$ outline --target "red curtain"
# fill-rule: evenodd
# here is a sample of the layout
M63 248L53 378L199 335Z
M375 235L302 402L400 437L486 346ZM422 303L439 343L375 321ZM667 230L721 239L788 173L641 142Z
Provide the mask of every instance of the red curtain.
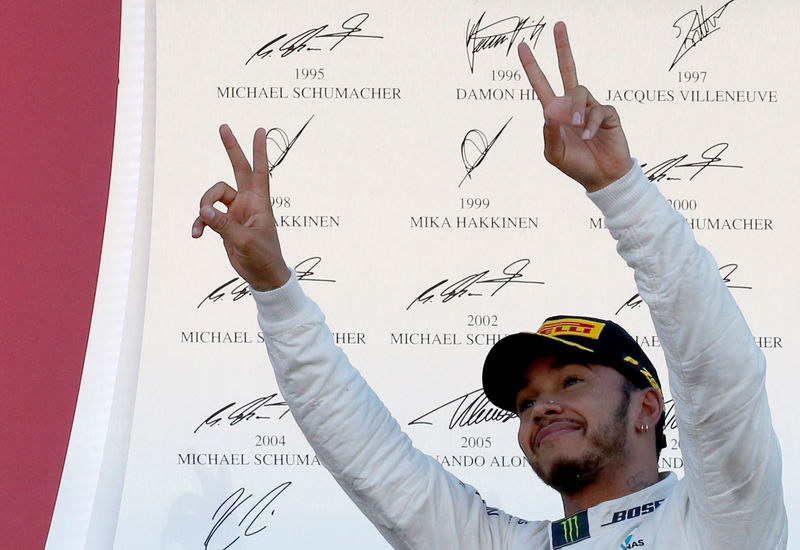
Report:
M0 539L4 548L43 549L65 458L80 381L97 279L111 168L118 70L121 0L6 2L0 22L0 36L4 36L0 56L0 111L2 190L0 242L2 254L2 293L0 297L0 397L2 401L0 469Z

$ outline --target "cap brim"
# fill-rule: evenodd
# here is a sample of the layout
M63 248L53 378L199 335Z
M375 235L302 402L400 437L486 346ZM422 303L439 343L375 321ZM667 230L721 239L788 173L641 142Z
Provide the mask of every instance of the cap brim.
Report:
M507 411L516 412L516 397L519 391L526 383L524 373L534 360L549 355L555 355L563 359L573 359L580 362L598 360L598 355L594 351L581 345L538 333L518 333L507 336L496 343L490 350L484 363L482 377L484 393L493 404Z

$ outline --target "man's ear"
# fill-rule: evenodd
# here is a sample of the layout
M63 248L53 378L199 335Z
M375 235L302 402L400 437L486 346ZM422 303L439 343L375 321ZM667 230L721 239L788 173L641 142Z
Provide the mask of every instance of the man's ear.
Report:
M636 422L636 426L645 425L654 428L660 419L663 411L663 404L662 399L658 391L653 388L645 388L639 392L639 398L637 401L640 405L637 411Z

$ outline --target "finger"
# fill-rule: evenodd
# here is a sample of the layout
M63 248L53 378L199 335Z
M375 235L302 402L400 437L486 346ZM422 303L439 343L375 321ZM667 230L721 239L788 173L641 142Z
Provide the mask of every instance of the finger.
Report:
M200 208L198 220L204 225L209 227L224 238L230 236L239 226L227 214L223 213L208 204Z
M200 205L201 210L205 206L211 206L217 202L221 202L229 207L235 198L237 193L234 189L230 187L227 183L220 181L206 191L201 198ZM205 224L202 217L198 216L193 223L191 233L193 238L198 238L202 236Z
M554 35L558 61L559 68L565 93L573 89L578 85L578 81L576 69L569 42L566 26L563 22L558 22L554 27Z
M246 188L250 185L250 181L252 172L251 167L232 131L227 124L223 124L219 130L220 136L227 153L233 169L238 189Z
M236 198L237 192L225 182L221 181L218 182L206 191L201 198L200 203L201 208L206 205L210 206L219 201L229 207L235 198Z
M202 236L205 225L199 215L195 220L192 225L191 232L192 238L198 238Z
M573 127L579 128L583 128L586 119L587 107L590 103L590 95L587 88L581 86L576 86L572 91L569 96L571 100L570 111L570 122Z
M254 176L253 181L254 189L265 196L269 196L269 170L266 146L266 131L262 128L258 128L254 134L253 147L253 172Z
M581 137L585 140L593 138L597 132L601 125L612 127L619 124L619 119L616 110L611 106L598 105L593 106L589 111L585 127Z
M546 77L540 68L527 44L523 42L518 46L518 53L520 61L531 85L544 107L552 100L556 97Z

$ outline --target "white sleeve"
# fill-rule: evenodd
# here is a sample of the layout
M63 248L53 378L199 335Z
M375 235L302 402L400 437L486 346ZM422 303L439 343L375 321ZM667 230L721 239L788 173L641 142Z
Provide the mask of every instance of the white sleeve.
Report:
M443 469L437 461L415 449L396 421L337 346L318 306L305 296L294 275L285 286L269 292L253 292L259 311L259 322L264 333L269 354L283 396L320 461L331 473L348 495L395 548L506 548L521 520L487 507L475 489L464 484ZM547 526L542 521L540 539L549 541ZM529 528L539 524L525 524Z
M639 294L648 305L669 367L670 388L675 404L690 505L688 530L696 531L703 548L774 548L786 546L787 521L782 496L780 447L772 427L765 386L765 360L708 251L698 245L685 219L671 208L635 161L631 171L612 185L588 195L602 211L621 256L634 270Z

